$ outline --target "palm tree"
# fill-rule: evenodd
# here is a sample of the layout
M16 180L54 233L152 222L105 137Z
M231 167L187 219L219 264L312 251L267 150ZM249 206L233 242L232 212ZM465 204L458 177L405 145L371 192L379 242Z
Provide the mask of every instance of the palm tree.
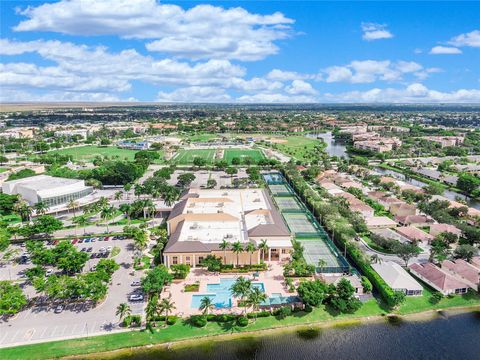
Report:
M45 213L49 210L49 206L45 203L41 201L34 205L36 214L45 215Z
M143 193L143 189L144 190L142 185L140 184L135 184L134 189L134 191L135 197L136 195L139 200L141 194Z
M118 200L122 199L123 195L123 192L121 191L117 191L114 196L115 201L116 200Z
M83 227L83 232L85 236L86 229L86 225L87 227L89 223L88 217L85 215L81 215L79 216L74 218L73 221L76 224L81 227Z
M233 296L238 298L242 301L245 308L245 313L246 311L246 307L247 305L244 300L250 293L252 289L252 284L251 280L249 280L243 277L240 277L236 279L235 283L231 286L230 291Z
M319 259L318 264L319 269L320 267L320 273L323 273L323 270L324 268L327 264L326 260L322 259Z
M170 207L178 198L179 194L176 188L172 186L166 187L163 191L161 196L166 206Z
M257 249L254 243L253 242L249 242L246 246L245 249L248 253L249 251L249 259L250 267L252 264L252 255Z
M127 199L129 199L129 191L131 190L132 186L132 184L128 183L124 185L124 189L127 195Z
M211 297L206 296L202 298L200 302L200 308L198 308L202 311L203 315L208 315L208 312L214 308L214 305Z
M372 256L371 254L370 261L372 263L379 263L379 265L382 261L382 260L377 254L373 254Z
M131 219L132 205L128 203L124 203L119 206L119 210L123 212L127 218L128 222L129 226L130 225Z
M247 304L251 306L253 312L258 311L259 307L260 306L262 302L266 301L267 297L265 293L263 292L258 288L254 287L249 293L246 300Z
M171 301L171 294L169 298L163 298L160 303L159 306L160 312L165 312L165 325L167 325L168 317L169 312L173 311L176 308L173 301Z
M232 252L236 254L237 261L236 262L236 266L240 265L239 264L239 254L243 252L244 250L242 244L238 241L232 244Z
M101 209L109 206L109 200L105 197L102 196L98 201L96 204L96 210L97 208L99 212Z
M141 251L143 251L147 246L149 240L146 231L137 231L134 236L133 238L134 242L134 246Z
M73 214L75 218L76 215L76 209L78 209L79 205L79 203L72 199L68 202L67 206L68 210L73 210Z
M109 220L110 220L113 215L115 211L115 208L112 206L108 207L104 207L101 211L101 216L102 220L106 221L107 233L109 232L108 221Z
M126 303L122 303L118 305L116 309L116 315L119 316L119 320L121 321L125 316L129 316L131 314L131 310L130 306Z
M231 245L227 240L223 239L223 240L219 245L219 247L222 251L223 249L224 254L223 259L223 263L226 264L226 252Z
M30 221L33 210L33 209L26 201L22 200L17 202L14 206L14 210L22 219L22 221Z
M155 294L149 300L145 310L147 323L151 322L154 318L155 316L158 312L158 296L159 295Z
M262 259L263 261L265 260L265 256L268 250L269 249L268 244L266 239L262 239L264 240L261 240L258 246L258 249L261 250L262 255Z

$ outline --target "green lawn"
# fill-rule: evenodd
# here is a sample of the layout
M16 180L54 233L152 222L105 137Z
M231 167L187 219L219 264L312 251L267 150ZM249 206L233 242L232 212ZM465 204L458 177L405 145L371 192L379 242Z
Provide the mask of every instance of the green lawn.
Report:
M134 156L137 151L128 149L123 149L111 146L107 147L93 146L89 146L75 147L73 148L56 150L48 152L48 154L58 153L59 154L71 156L73 160L80 161L89 161L93 160L97 156L117 157L121 159L133 160Z
M198 134L191 135L186 137L185 139L190 141L193 142L207 142L215 139L219 139L219 137L217 134L211 133L196 133Z
M274 143L273 147L284 153L289 156L301 161L308 161L318 157L314 150L313 152L315 146L322 146L323 142L317 139L309 138L302 136L286 136L288 137L278 138L287 142Z
M182 165L186 165L193 164L193 160L198 157L205 159L209 165L210 164L213 163L215 156L216 149L193 149L191 150L181 150L176 154L174 158L172 158L172 162Z
M159 344L184 339L214 335L218 335L282 327L292 325L306 325L314 323L336 320L341 321L340 325L357 324L359 319L372 316L381 316L388 313L380 303L373 299L363 304L362 308L354 314L334 314L326 310L324 306L316 309L311 313L300 312L281 320L274 317L259 318L244 328L233 325L224 326L227 324L209 323L205 328L196 328L181 320L174 325L164 328L156 328L153 333L146 331L132 331L94 337L35 344L4 349L0 349L0 358L4 360L15 359L44 359L79 354L86 355L92 353L152 344ZM399 314L408 314L433 309L445 309L451 307L480 305L480 296L475 293L443 299L434 306L428 301L432 293L427 289L422 297L409 297L399 310L393 312Z
M238 158L241 160L241 164L245 158L249 157L256 162L265 158L264 154L259 150L257 149L225 149L223 158L230 164L231 164L233 158Z
M8 170L8 168L0 167L0 173L2 173Z

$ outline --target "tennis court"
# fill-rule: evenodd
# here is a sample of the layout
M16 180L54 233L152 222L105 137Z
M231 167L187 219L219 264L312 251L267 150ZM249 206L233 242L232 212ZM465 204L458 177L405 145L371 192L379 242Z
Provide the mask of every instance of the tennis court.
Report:
M304 248L304 257L307 263L313 265L317 267L319 266L319 260L321 259L325 261L324 268L331 268L342 267L343 265L332 249L320 238L313 238L306 240L297 240Z
M286 185L269 185L269 187L274 196L275 195L276 195L288 193L290 194L291 193L289 189Z
M286 196L284 197L274 197L274 199L278 206L281 210L300 210L302 209L300 205L297 200L293 197Z
M290 230L294 233L316 233L317 229L309 219L306 214L302 213L282 213L285 219Z
M213 162L215 155L215 149L194 149L190 150L180 150L171 161L175 163L183 165L193 164L193 160L198 157L205 159L209 164Z

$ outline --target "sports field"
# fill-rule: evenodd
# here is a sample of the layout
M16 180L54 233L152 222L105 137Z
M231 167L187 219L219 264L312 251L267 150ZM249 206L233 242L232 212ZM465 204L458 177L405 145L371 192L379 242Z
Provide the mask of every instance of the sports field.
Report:
M302 213L282 213L286 221L288 226L293 233L315 233L317 230L313 223L309 219L306 214Z
M325 267L338 267L342 266L342 264L332 249L329 248L325 241L320 238L304 239L297 239L298 242L303 246L304 250L303 254L305 259L307 263L316 266L318 266L320 258L326 262Z
M283 197L274 197L274 199L278 206L281 210L300 210L302 209L300 205L296 199L292 196L287 196Z
M282 184L277 184L279 185L269 185L269 187L273 195L283 194L287 193L289 194L291 193L288 187Z
M93 160L97 156L108 156L109 158L113 158L117 157L120 159L134 160L134 156L137 151L128 149L123 149L111 146L107 147L101 147L91 145L93 146L88 146L76 147L65 149L50 151L46 154L52 154L57 153L59 154L71 156L73 160L82 161L86 161Z
M215 157L216 149L193 149L191 150L181 150L172 158L172 162L182 165L186 165L193 164L194 159L198 157L205 159L208 164L212 164Z
M233 158L239 158L242 164L243 162L244 164L244 160L249 157L250 158L254 161L256 162L265 158L265 157L261 151L257 149L225 149L224 154L224 160L226 160L230 165L231 163Z

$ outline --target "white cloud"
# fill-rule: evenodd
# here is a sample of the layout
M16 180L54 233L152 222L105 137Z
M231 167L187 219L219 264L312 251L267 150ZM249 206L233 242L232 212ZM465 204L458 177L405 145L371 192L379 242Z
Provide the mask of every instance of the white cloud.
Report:
M136 99L131 98L123 99L111 94L103 92L92 92L84 93L80 92L50 91L46 93L33 93L28 91L7 89L3 89L0 93L0 102L86 102L90 101L95 102L119 102L136 101Z
M441 54L462 54L462 51L459 49L455 47L437 46L436 46L432 48L429 53L432 54L436 55Z
M208 103L212 103L231 102L231 97L222 88L210 87L205 87L193 86L195 87L180 88L168 93L169 92L159 92L157 99L157 101L162 102L185 102Z
M465 46L472 47L480 47L480 30L474 30L474 31L467 33L458 35L450 40L448 44L459 47Z
M117 35L124 38L149 39L154 40L146 45L148 50L170 53L178 56L194 58L236 59L246 61L252 61L262 59L269 55L277 53L279 48L273 42L288 37L294 21L277 12L267 15L262 15L251 13L240 7L226 9L222 7L209 5L198 5L186 10L177 5L162 4L154 0L64 0L54 3L47 3L34 7L30 6L18 12L28 18L13 28L17 31L50 31L73 35Z
M459 103L480 102L480 89L462 89L450 92L442 92L429 89L421 83L414 83L402 89L392 88L384 88L386 89L375 88L365 91L354 91L337 94L326 94L324 98L328 101L341 102L356 102L379 103Z
M295 80L312 79L316 77L313 75L305 74L301 74L297 72L289 71L285 71L277 69L273 69L267 74L266 78L271 80L284 81L291 81Z
M311 84L306 82L302 80L294 80L289 87L286 88L286 92L289 94L294 95L313 95L317 94L317 90L314 89Z
M389 60L380 61L374 60L364 60L362 61L353 61L349 64L342 66L334 66L327 68L322 71L326 76L325 81L330 82L366 83L371 83L379 80L384 81L399 81L403 79L404 75L417 73L423 69L423 66L415 62L411 62L401 61L393 62Z
M304 95L292 95L277 93L260 93L252 95L243 95L236 99L237 102L244 103L314 103L319 101L316 97Z
M373 23L362 23L361 26L363 32L362 39L368 41L372 41L381 39L385 39L392 38L394 35L387 29L387 25L383 24Z

